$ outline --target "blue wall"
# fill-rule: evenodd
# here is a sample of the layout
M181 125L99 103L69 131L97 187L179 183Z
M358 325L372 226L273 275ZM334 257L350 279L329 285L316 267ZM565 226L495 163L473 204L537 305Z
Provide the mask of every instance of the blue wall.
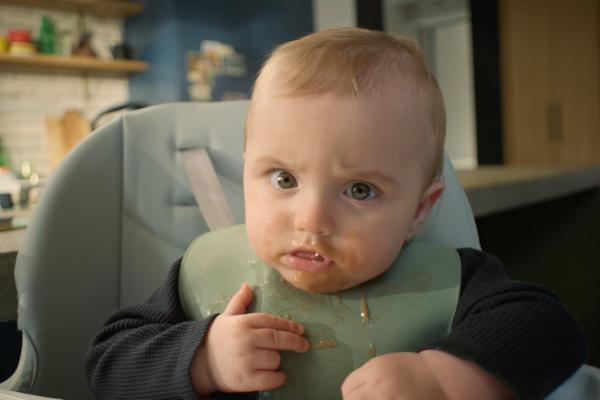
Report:
M246 55L247 76L243 78L224 79L217 82L217 96L220 89L232 89L249 92L253 80L265 56L277 45L311 32L313 28L311 0L284 1L280 0L258 0L254 1L234 0L209 1L193 0L177 0L171 1L143 0L146 8L145 13L127 20L125 27L126 40L138 53L139 58L151 64L148 72L131 77L129 85L130 100L153 104L165 102L188 100L187 90L185 57L187 51L193 50L198 51L201 41L205 39L221 41L233 45L236 51Z

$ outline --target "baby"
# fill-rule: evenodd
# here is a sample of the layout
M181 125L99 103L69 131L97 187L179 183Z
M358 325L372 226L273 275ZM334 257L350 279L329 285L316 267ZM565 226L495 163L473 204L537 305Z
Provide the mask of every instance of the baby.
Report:
M255 254L296 288L312 292L333 293L358 286L386 272L427 216L445 188L441 178L445 122L444 104L440 90L413 41L355 27L315 33L278 47L266 62L256 80L246 125L244 164L244 188L247 237ZM340 389L342 399L464 399L541 398L553 390L582 364L586 348L581 333L554 295L539 286L510 281L494 257L472 249L458 249L462 269L461 294L450 334L417 352L398 352L376 356L347 376ZM187 321L178 296L179 261L172 269L166 283L146 304L114 312L91 346L86 364L91 386L98 398L196 398L268 390L284 385L287 376L280 369L281 351L305 353L310 347L300 323L265 313L245 313L253 298L252 290L244 283L223 312L200 321Z

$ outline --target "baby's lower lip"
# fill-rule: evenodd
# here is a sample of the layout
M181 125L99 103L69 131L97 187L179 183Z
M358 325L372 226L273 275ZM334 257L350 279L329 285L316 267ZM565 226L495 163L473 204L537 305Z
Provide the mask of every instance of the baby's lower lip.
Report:
M325 257L321 256L316 258L311 256L307 253L303 252L292 252L284 255L284 261L288 266L298 270L309 272L323 272L328 270L333 267L334 263L333 261Z

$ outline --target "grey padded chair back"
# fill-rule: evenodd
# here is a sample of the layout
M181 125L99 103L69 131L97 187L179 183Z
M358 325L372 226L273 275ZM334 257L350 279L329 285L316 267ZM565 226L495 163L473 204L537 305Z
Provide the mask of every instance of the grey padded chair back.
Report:
M207 148L237 222L243 222L242 170L243 133L248 101L215 103L178 103L156 106L129 113L98 130L71 152L52 178L35 210L18 255L16 277L19 300L19 325L26 343L18 373L11 379L13 389L46 396L77 400L93 399L84 375L83 362L87 346L110 312L119 307L144 301L162 281L170 265L181 256L192 239L207 230L189 187L180 156L180 151L201 146ZM420 238L458 247L480 247L470 207L447 158L443 170L447 187L437 207L419 234Z

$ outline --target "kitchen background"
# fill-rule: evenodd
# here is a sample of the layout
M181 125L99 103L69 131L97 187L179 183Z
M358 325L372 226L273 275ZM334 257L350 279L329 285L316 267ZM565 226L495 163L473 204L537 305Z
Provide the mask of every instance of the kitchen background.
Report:
M483 248L501 257L515 279L539 281L555 290L584 327L590 341L590 363L600 366L600 248L596 245L600 223L600 168L589 166L600 163L600 0L257 0L250 2L239 0L200 1L196 0L0 0L0 207L0 256L4 251L8 277L12 272L17 245L4 247L11 232L2 232L3 212L10 213L8 231L16 227L15 213L8 202L33 201L48 177L67 151L90 132L94 121L105 110L126 105L132 108L173 101L213 101L246 98L263 58L274 46L312 31L335 26L360 26L410 35L418 40L442 88L448 110L447 152L457 169L474 211ZM45 52L53 49L54 55L31 54L31 44L7 44L16 29L17 37L27 30ZM0 295L7 293L9 320L16 319L16 296L12 279L1 279ZM71 57L73 51L79 55L95 53L96 58ZM118 114L119 110L97 121L99 125Z
M27 69L20 66L4 65L0 70L0 140L9 157L9 166L17 172L25 161L30 164L33 171L44 177L50 173L50 157L48 152L47 117L60 117L68 110L77 110L87 118L91 118L107 107L128 101L129 95L127 75L106 76L76 71L66 72L47 67ZM42 17L47 16L52 20L60 37L64 54L68 54L82 28L92 33L92 43L100 58L111 58L110 47L122 41L124 29L123 20L118 18L102 17L93 14L34 7L0 4L0 34L6 35L10 29L18 29L29 30L35 38L39 35Z
M87 32L89 47L101 61L116 57L142 59L125 65L84 66L46 63L15 63L12 56L0 54L0 139L9 161L0 160L15 171L47 177L67 149L56 138L61 128L78 125L73 136L77 139L91 121L107 108L130 102L138 106L175 101L246 99L254 76L266 54L278 44L312 31L334 26L364 26L408 35L418 39L445 94L448 118L447 151L457 168L473 168L480 164L587 164L600 161L599 113L600 103L598 1L530 0L523 2L512 0L300 0L289 2L275 0L202 2L193 0L91 1L0 0L0 35L9 36L12 29L28 30L34 40L40 37L44 15L55 27L55 53L68 56ZM64 114L71 109L78 115Z
M75 124L75 140L87 133L86 125L106 109L129 102L139 106L175 101L198 100L221 100L247 98L253 78L266 54L276 45L309 32L333 26L357 26L357 13L361 7L367 9L372 5L347 0L303 0L288 2L263 0L250 3L238 1L201 2L189 0L128 2L140 6L129 12L107 13L105 9L81 5L77 10L62 10L59 1L13 1L0 1L0 35L8 35L14 29L30 31L32 40L40 39L44 16L54 25L57 55L69 56L84 33L89 33L89 45L99 59L112 60L114 45L127 44L125 56L140 58L146 63L134 72L53 67L49 64L17 65L7 62L10 53L0 60L0 138L8 167L26 179L32 172L43 179L51 173L66 151L65 137ZM458 167L475 167L477 163L469 13L466 1L394 1L379 3L379 9L385 8L385 25L387 30L411 35L421 40L448 99L449 129L447 150ZM127 2L105 1L114 4Z

